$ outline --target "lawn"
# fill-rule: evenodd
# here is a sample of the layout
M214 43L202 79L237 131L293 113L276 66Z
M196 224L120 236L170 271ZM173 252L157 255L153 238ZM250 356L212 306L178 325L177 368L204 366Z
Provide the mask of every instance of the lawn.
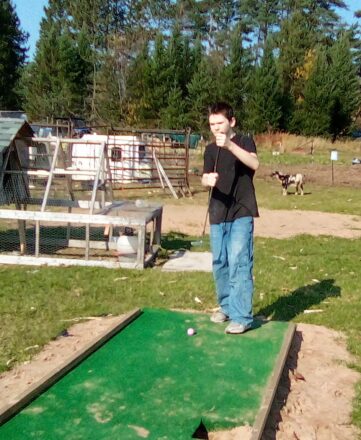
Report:
M55 268L42 267L0 266L0 372L9 369L19 362L29 360L47 342L63 332L71 318L111 314L116 315L138 307L207 311L216 306L212 276L208 273L173 273L161 272L160 266L142 271L119 269L115 270L98 268L72 267ZM258 314L280 320L317 324L345 332L348 337L348 349L357 357L353 367L361 371L361 289L359 272L361 265L361 239L349 240L331 237L300 236L284 240L257 238L255 242L255 285L254 312ZM261 208L293 210L312 210L361 216L360 187L320 185L316 182L306 185L304 197L289 196L281 197L279 183L256 179L257 197ZM194 176L194 198L172 199L161 191L127 194L127 197L160 199L161 203L206 205L207 193L199 184L200 176ZM193 247L191 243L200 238L174 234L164 234L162 238L162 250L158 261L166 259L169 251L184 248L198 251L209 250L208 238L204 238L202 247ZM359 384L354 405L353 422L361 428L361 384ZM322 309L322 313L304 314L304 310L313 308ZM284 156L282 160L293 164L300 159ZM264 159L270 163L272 156L266 152ZM324 153L319 163L328 158ZM197 296L202 302L194 301Z
M277 182L267 182L257 178L255 182L258 203L261 208L274 209L316 211L354 215L361 216L361 187L348 187L326 186L306 182L304 196L294 196L294 188L289 189L290 194L286 197L281 195L281 185ZM361 183L361 167L360 169L360 185Z
M2 288L0 294L0 370L6 370L18 362L27 360L47 342L61 333L67 325L65 320L81 316L112 314L116 315L137 307L146 307L208 310L215 306L212 277L209 273L174 273L161 272L159 267L142 271L120 269L82 268L18 267L2 266L0 270L0 280ZM257 238L255 245L255 313L281 320L318 324L343 331L348 335L348 348L359 359L354 367L361 370L361 290L358 273L361 261L360 251L361 240L348 240L330 237L299 236L291 239L283 240ZM190 237L173 235L164 238L164 248L192 247ZM361 390L359 389L354 408L354 422L361 427ZM323 313L303 314L304 310L313 308L322 309ZM200 299L201 303L195 301L195 296ZM40 348L27 349L36 345Z

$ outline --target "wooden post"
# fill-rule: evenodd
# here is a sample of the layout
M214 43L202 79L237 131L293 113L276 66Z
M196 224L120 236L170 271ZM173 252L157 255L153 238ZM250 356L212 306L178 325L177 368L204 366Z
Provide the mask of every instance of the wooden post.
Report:
M331 163L332 175L332 185L334 185L334 162L332 159Z
M143 268L144 266L145 249L146 233L146 227L147 226L143 225L139 227L138 232L138 239L137 260L137 267L139 268Z
M330 156L331 162L332 182L332 186L334 183L334 161L337 161L338 159L338 151L336 150L332 150L331 153L331 158Z
M20 253L21 255L25 255L26 253L26 221L24 220L20 220L19 218L18 223L19 236L20 246ZM21 210L21 205L18 203L16 203L16 209ZM24 209L25 211L25 207L24 205Z

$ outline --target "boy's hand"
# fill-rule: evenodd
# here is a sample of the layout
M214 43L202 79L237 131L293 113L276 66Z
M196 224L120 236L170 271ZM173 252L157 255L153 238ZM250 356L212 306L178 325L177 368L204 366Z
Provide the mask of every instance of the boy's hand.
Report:
M215 135L216 141L216 145L219 147L228 149L229 147L230 137L223 133L218 133Z
M203 175L202 179L202 183L204 186L208 186L213 187L215 186L217 182L219 177L218 173L214 172L215 173L208 173Z

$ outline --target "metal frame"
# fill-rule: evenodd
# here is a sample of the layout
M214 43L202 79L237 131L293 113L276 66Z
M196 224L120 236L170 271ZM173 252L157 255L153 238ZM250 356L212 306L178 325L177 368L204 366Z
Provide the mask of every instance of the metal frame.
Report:
M63 145L100 143L75 139L57 138L49 170L43 169L37 169L5 170L4 173L43 177L47 177L45 191L42 199L27 197L23 200L23 211L19 202L16 210L10 209L0 209L0 219L18 221L20 244L20 255L12 255L0 254L0 263L7 264L26 264L37 265L41 264L56 265L85 265L90 266L144 268L151 263L160 248L161 232L162 206L150 203L140 208L133 202L113 202L113 191L108 159L106 142L102 142L97 164L94 169L78 170L66 167L66 158ZM104 237L104 241L90 241L90 229L91 225L100 225L111 230L115 227L130 227L136 231L138 238L136 257L132 259L119 258L115 261L90 259L90 249L116 250L116 244L108 241L112 236ZM84 259L75 258L47 257L40 254L41 239L40 234L40 225L42 221L54 225L65 224L67 228L67 238L65 247L85 248ZM76 201L72 186L72 175L81 175L88 176L94 180L92 184L91 196L89 201ZM70 199L53 199L49 197L52 186L58 175L65 178ZM35 257L26 255L26 223L29 219L35 223ZM85 226L85 240L70 240L70 225L80 225ZM31 142L46 143L55 142L50 138L33 138ZM28 205L40 205L40 211L26 211ZM87 214L72 213L72 208L81 208L87 210ZM146 250L146 238L148 224L151 228L149 245ZM67 207L67 212L54 212L50 210L54 207ZM101 193L101 200L96 201L100 185L105 189ZM57 166L60 160L63 168Z

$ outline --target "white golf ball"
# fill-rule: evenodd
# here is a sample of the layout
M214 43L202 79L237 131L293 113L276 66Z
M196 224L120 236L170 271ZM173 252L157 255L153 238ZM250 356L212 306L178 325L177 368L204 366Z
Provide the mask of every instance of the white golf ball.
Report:
M188 336L192 336L196 334L196 333L195 329L191 328L188 328L187 330L187 334Z

